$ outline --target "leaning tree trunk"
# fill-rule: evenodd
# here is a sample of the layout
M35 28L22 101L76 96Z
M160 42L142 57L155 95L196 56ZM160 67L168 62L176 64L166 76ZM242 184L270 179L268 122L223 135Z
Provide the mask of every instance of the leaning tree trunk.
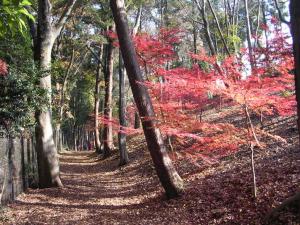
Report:
M120 128L118 136L119 145L120 159L119 166L122 166L127 164L129 160L128 157L128 153L126 147L126 135L124 132L124 126L125 128L127 124L126 121L126 105L125 86L125 78L123 60L121 54L121 52L119 52L119 114Z
M299 27L300 21L300 1L298 0L290 0L290 9L291 23L290 21L291 27L291 32L293 40L294 59L295 65L295 86L297 106L297 121L298 131L299 133L300 125L300 25ZM296 209L296 214L297 212L299 216L300 214L300 191L299 189L297 193L293 196L287 199L280 205L276 208L271 211L267 216L266 221L271 222L277 218L279 212L285 208L290 207ZM300 132L299 134L299 142L300 140Z
M114 61L113 52L114 48L113 46L113 42L109 37L109 42L107 46L107 68L105 72L105 98L104 113L104 117L107 121L104 125L103 135L104 149L104 157L106 157L110 155L112 150L113 150L113 139L111 119L112 119L112 101L113 79L113 65ZM110 27L110 31L112 31L112 27Z
M196 6L202 17L203 22L203 26L205 34L205 37L209 47L211 54L211 55L215 55L217 52L212 40L209 23L207 18L206 7L206 1L202 0L202 7L201 5L199 1L200 0L194 0L194 1L196 4Z
M183 182L174 167L167 153L160 131L157 127L154 119L155 115L151 100L147 88L141 84L143 81L142 74L138 62L135 50L129 31L126 12L124 6L124 0L110 0L110 4L115 22L121 50L132 91L138 110L142 120L142 125L149 150L158 176L166 192L166 195L170 198L180 195L183 191Z
M94 112L95 116L94 127L95 143L96 151L97 153L101 153L100 132L99 131L99 113L100 95L99 97L100 91L100 83L101 79L100 78L102 71L102 65L100 60L102 59L103 51L103 45L101 44L99 51L98 65L97 68L96 76L95 93L95 97Z

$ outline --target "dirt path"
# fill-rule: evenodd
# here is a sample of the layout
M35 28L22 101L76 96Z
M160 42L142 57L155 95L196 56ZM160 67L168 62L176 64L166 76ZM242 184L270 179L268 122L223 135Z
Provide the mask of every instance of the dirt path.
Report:
M93 152L67 152L61 155L61 177L65 187L61 189L30 190L26 193L18 197L17 201L10 205L6 216L11 218L6 224L127 224L129 223L134 224L137 222L136 217L139 213L137 209L145 202L157 195L157 191L153 190L149 193L149 183L153 184L153 180L148 178L143 178L143 174L140 169L141 164L133 160L129 166L121 170L118 167L118 160L115 156L107 160L100 160ZM151 212L148 213L151 219ZM143 191L147 186L147 190Z
M30 225L43 224L63 225L90 224L143 224L156 225L160 224L175 225L194 225L237 224L242 225L254 224L260 225L267 212L288 197L296 193L300 179L300 168L298 163L300 159L300 153L298 149L289 147L285 148L272 147L256 153L256 162L258 193L258 199L254 201L252 193L252 184L249 155L246 151L211 166L196 167L184 159L179 159L175 163L177 169L185 181L186 187L186 192L182 198L171 200L166 200L156 175L144 141L140 138L135 138L128 143L130 164L120 169L118 165L118 153L105 160L98 158L94 152L67 152L61 155L61 176L65 188L58 189L30 190L18 197L16 201L9 205L2 217L0 211L0 224L10 225L26 224ZM300 218L296 218L291 214L284 214L279 224L300 224Z

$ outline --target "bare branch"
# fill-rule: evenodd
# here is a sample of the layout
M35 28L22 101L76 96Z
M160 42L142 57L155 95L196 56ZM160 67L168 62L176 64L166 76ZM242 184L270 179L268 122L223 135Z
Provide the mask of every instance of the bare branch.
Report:
M64 9L59 20L58 21L53 27L55 36L57 37L61 31L69 16L70 15L73 8L77 0L69 0Z
M91 47L90 44L92 43L88 42L86 45L87 48L92 54L100 64L102 68L103 71L105 71L105 67L102 62L102 61L99 57L94 51Z
M141 19L142 11L142 7L141 5L138 9L138 11L136 17L134 26L132 31L132 35L135 36L137 34Z
M289 26L290 26L290 22L286 20L282 14L282 12L281 11L277 0L274 0L276 10L277 10L279 18L281 22L287 24Z

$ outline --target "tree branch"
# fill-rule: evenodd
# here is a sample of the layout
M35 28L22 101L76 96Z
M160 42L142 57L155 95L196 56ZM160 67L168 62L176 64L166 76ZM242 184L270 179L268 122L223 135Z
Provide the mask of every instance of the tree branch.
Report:
M61 16L57 22L53 27L55 36L57 37L61 31L69 16L70 15L73 8L77 0L69 0L65 7L63 12L62 12Z
M219 32L221 39L225 48L225 50L228 56L230 56L230 52L225 39L221 29L220 26L218 19L214 10L211 4L210 0L207 0L208 4L209 7L212 13L216 23L218 32Z
M99 57L93 50L91 47L89 41L86 45L86 46L88 49L100 64L102 68L103 71L105 71L105 67L102 62L102 61Z
M289 26L290 26L290 22L286 20L283 16L281 11L279 7L278 1L276 0L274 0L276 10L277 10L279 18L281 22L287 24Z
M138 11L135 19L135 23L132 31L132 35L135 36L137 34L139 27L141 19L142 11L142 7L141 5L138 9Z

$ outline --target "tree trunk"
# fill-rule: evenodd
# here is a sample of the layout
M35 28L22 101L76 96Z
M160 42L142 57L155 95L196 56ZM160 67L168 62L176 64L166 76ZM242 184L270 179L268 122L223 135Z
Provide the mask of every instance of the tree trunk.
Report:
M300 128L300 25L299 27L300 21L300 2L297 0L291 0L290 3L291 26L291 32L293 39L294 58L295 64L295 87L296 91L297 109L298 121L297 119L298 129ZM299 135L299 139L300 141L300 137Z
M156 126L154 119L155 115L151 100L148 91L145 86L140 84L143 80L142 74L138 62L134 46L130 36L127 19L127 17L124 6L124 0L111 0L110 3L116 25L122 55L134 98L142 120L143 129L149 150L158 176L166 192L166 195L170 198L178 196L183 192L183 182L174 167L171 160L168 155L160 131Z
M294 59L295 63L295 86L297 106L297 117L298 117L297 121L298 131L300 127L300 25L299 27L300 21L300 4L299 0L290 0L290 4L291 26L291 32L293 40ZM285 208L290 207L291 207L297 210L298 215L300 215L300 191L299 189L297 193L293 196L287 199L280 205L269 213L266 218L266 221L271 222L275 219L279 212ZM299 135L299 142L300 140L300 133Z
M246 24L247 36L248 50L250 65L252 71L254 65L253 65L254 63L252 47L251 38L251 28L249 15L248 4L248 0L244 0L245 7L246 19Z
M203 26L205 34L205 37L209 47L212 56L216 54L216 50L214 45L212 39L210 31L209 23L208 23L206 11L206 2L203 0L202 1L202 7L201 5L199 1L200 0L194 0L194 1L196 4L197 8L200 13L202 17L203 22Z
M217 29L218 31L223 44L226 52L228 56L230 56L230 52L225 39L219 23L218 19L214 10L210 2L210 0L207 0L209 6L215 20L217 27Z
M126 120L126 105L125 86L125 78L123 61L122 56L120 51L119 53L119 113L120 129L118 137L119 146L120 158L119 166L122 166L127 164L129 160L128 157L128 153L126 147L126 135L124 132L124 127L127 125Z
M40 80L40 87L44 88L47 92L49 105L45 110L36 112L36 118L37 122L36 131L36 146L38 166L39 176L39 184L40 188L55 187L60 187L62 184L59 175L59 163L56 149L53 137L53 130L51 122L52 115L51 114L51 75L50 71L51 67L51 54L54 42L57 37L71 12L76 0L72 0L68 2L56 24L52 24L51 4L49 0L38 0L38 22L36 44L34 47L34 58L43 74Z
M23 133L22 135L21 138L20 142L21 140L21 160L22 176L22 180L23 190L26 190L28 187L28 170L26 169L28 165L28 158L25 164L25 150L26 146L25 141L27 140L23 137Z
M293 39L294 60L295 62L295 88L296 92L297 110L297 117L298 133L300 129L300 25L299 27L300 21L300 4L299 0L291 0L290 3L291 26L291 32ZM298 207L300 204L300 194L298 193L297 197L293 198L295 199L293 200L298 202ZM300 132L299 134L299 142L300 140Z
M63 150L62 142L61 137L62 133L61 129L61 125L63 120L64 111L65 99L65 92L67 88L67 85L71 69L74 63L75 57L75 51L73 47L70 62L64 76L62 86L60 92L60 100L58 120L56 128L56 144L58 151L59 152ZM73 75L75 75L74 73Z
M39 184L40 188L44 188L58 186L62 186L62 184L59 175L59 165L57 153L53 138L53 130L51 122L51 108L49 107L44 110L36 113L37 124L36 129L36 146L39 177ZM39 2L37 40L34 53L36 63L37 61L40 69L44 75L40 79L40 86L46 90L48 94L48 98L49 106L51 103L51 75L49 71L51 67L51 53L54 41L51 24L52 17L51 14L51 6L49 1L45 0L40 0Z
M114 51L113 42L110 38L107 47L107 68L105 72L105 96L104 115L105 119L110 122L112 118L112 100L113 80L113 66L114 60L113 53ZM112 124L109 122L105 124L104 125L103 137L104 145L104 157L106 157L110 155L112 150L113 150L113 143ZM114 28L110 27L110 31L114 30L112 29Z
M100 60L102 60L103 50L103 46L102 44L99 50L99 56L97 70L96 75L95 94L95 99L94 110L95 118L94 125L95 145L96 151L97 153L101 153L100 132L99 131L99 121L98 119L99 115L100 93L100 83L101 79L100 78L102 71L102 65Z
M141 126L139 114L136 110L135 114L134 123L134 127L135 129L139 129Z

